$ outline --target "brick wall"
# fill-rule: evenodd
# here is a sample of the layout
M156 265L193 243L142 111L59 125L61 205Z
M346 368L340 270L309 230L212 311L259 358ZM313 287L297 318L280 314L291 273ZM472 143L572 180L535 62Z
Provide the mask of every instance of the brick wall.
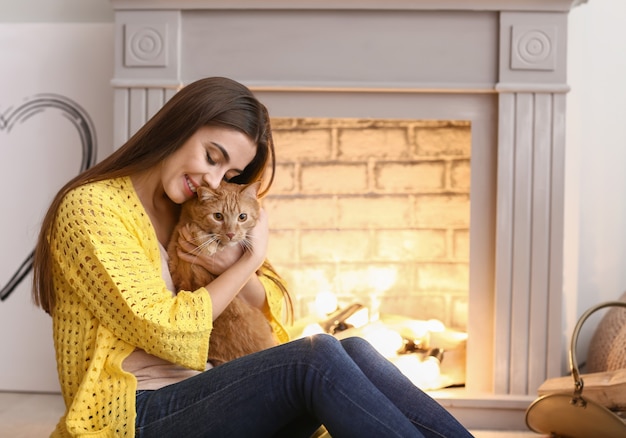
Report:
M420 319L438 318L449 328L466 329L469 267L469 198L471 134L469 122L335 119L281 119L273 120L278 165L275 183L263 203L269 214L271 233L269 258L288 282L294 298L296 317L304 316L319 291L333 291L342 305L357 302L368 305L374 300L380 300L380 312L398 314Z

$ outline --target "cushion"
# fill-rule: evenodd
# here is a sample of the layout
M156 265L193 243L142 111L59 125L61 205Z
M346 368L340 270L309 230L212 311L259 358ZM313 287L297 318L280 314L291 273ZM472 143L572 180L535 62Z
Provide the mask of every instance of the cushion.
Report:
M590 342L586 364L585 372L592 373L617 370L626 368L626 308L618 307L611 307L602 318L595 331ZM626 301L626 292L619 299L619 301Z

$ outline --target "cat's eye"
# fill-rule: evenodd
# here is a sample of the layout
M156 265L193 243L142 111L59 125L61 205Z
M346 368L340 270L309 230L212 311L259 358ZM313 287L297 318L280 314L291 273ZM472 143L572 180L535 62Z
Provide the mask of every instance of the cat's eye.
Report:
M240 222L243 222L247 220L247 214L245 213L241 213L238 218Z
M213 215L214 219L218 221L222 221L223 219L223 214L221 213L214 213Z

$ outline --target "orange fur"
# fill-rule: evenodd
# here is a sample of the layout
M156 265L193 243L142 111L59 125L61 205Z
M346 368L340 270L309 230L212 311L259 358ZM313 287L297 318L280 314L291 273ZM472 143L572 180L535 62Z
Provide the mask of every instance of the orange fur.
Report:
M249 245L248 234L255 224L259 214L260 206L257 196L259 182L246 186L223 182L217 190L199 186L197 196L183 204L180 218L167 248L170 260L169 267L176 290L184 290L193 291L210 283L215 277L201 266L181 260L177 254L179 233L182 227L186 227L192 236L192 240L197 246L197 252L211 255L229 245ZM214 322L213 330L210 337L208 361L216 365L278 344L268 321L260 310L236 296Z

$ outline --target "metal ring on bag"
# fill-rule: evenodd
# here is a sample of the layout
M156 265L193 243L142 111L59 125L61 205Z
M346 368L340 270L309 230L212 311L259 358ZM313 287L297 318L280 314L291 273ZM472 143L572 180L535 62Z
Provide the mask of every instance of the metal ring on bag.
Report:
M576 346L579 334L583 324L589 317L591 315L597 311L607 307L622 307L626 308L626 302L618 301L611 301L607 302L601 303L590 308L581 315L574 329L571 340L569 354L569 359L570 371L574 380L574 396L577 397L581 396L584 386L584 382L580 374L576 359Z
M528 408L526 412L526 424L532 431L556 437L583 438L597 437L610 438L624 438L626 434L626 423L616 414L607 408L591 400L586 400L583 396L584 382L579 370L576 360L576 346L579 334L583 324L592 313L607 307L626 307L626 302L618 301L612 301L599 304L590 308L579 318L572 335L569 352L570 371L574 380L574 393L555 392L543 395L534 401Z

